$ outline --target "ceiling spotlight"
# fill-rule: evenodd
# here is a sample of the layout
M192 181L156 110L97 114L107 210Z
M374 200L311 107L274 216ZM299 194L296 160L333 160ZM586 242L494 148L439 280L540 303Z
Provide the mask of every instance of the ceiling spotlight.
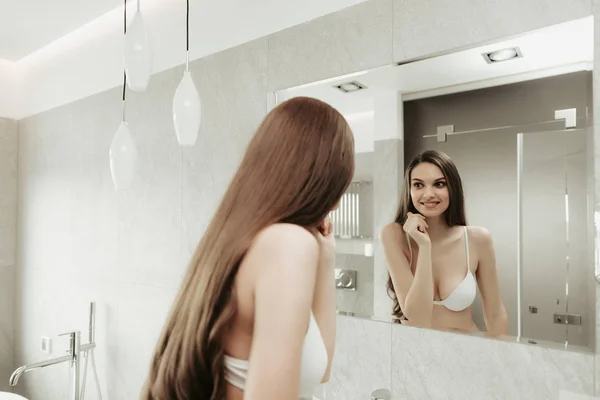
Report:
M520 58L522 57L522 53L518 47L514 47L512 48L508 48L494 51L482 54L482 55L488 64L500 62Z
M368 88L366 86L356 81L350 81L352 82L341 83L343 84L336 85L333 87L343 92L344 93L349 93L354 92Z

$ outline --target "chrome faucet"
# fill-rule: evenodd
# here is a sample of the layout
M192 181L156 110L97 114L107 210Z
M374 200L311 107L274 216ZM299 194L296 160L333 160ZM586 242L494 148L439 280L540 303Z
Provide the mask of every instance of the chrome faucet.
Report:
M95 338L95 304L93 301L90 305L89 336L89 343L81 345L80 332L75 331L64 333L58 336L69 336L69 348L67 352L68 355L22 366L16 369L10 377L10 386L16 386L21 376L26 372L34 370L64 363L69 363L71 371L69 385L70 389L69 400L80 400L80 358L81 354L93 349L96 347Z

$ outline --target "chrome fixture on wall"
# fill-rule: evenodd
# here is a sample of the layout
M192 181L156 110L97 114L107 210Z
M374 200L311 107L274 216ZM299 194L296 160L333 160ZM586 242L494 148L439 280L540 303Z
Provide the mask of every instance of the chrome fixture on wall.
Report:
M334 271L335 275L335 283L336 289L346 290L350 290L354 291L356 290L357 272L356 270L348 270L336 268Z
M16 386L21 376L25 373L34 370L65 363L69 363L70 368L69 387L69 400L82 400L84 395L88 361L91 357L97 388L99 394L98 398L102 399L99 382L96 370L94 355L94 349L96 348L95 337L95 317L96 313L95 302L90 303L89 326L89 342L81 346L80 331L75 331L64 333L58 336L69 336L69 348L66 350L68 355L54 358L47 360L22 366L16 369L10 377L10 386ZM85 356L83 382L80 381L81 356Z

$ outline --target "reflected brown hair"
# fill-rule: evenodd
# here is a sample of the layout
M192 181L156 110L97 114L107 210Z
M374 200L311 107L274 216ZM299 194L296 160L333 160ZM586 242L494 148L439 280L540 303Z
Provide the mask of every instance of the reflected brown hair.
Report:
M445 222L450 228L457 225L466 226L467 224L464 206L464 197L462 181L457 168L455 164L449 156L442 152L434 150L428 150L416 155L411 161L406 169L404 179L398 210L395 217L395 223L402 225L405 223L409 212L417 215L418 212L411 198L411 185L412 173L413 169L422 163L429 163L438 167L442 172L446 180L449 194L449 206L444 215ZM394 289L391 277L388 272L387 291L393 302L392 316L399 320L404 316Z
M223 337L236 313L235 300L232 295L233 282L241 262L256 235L262 230L275 223L291 223L307 228L316 228L337 203L350 184L354 171L354 142L351 130L343 116L331 106L317 99L297 97L280 104L267 115L250 141L244 157L212 220L197 247L154 353L149 376L141 396L142 400L222 400L225 394Z

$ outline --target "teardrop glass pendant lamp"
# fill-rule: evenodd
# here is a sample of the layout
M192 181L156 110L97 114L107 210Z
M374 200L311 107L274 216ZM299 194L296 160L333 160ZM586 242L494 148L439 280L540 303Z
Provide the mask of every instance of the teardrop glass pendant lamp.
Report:
M181 81L176 90L173 100L172 112L175 130L178 142L182 146L194 146L197 140L201 124L201 99L198 91L195 85L191 74L189 70L189 0L187 0L186 25L186 68Z
M137 92L144 92L147 88L152 74L153 60L153 54L144 18L140 10L140 0L137 0L137 10L130 25L126 30L126 33L124 38L123 57L129 88Z
M132 185L135 178L136 167L138 155L137 149L128 125L126 121L122 121L119 126L117 131L114 136L109 150L110 168L114 186L116 191L121 191L129 189Z
M135 176L138 154L137 149L126 120L126 100L127 76L124 70L123 78L122 101L122 119L118 128L112 140L109 152L109 160L111 176L115 190L120 191L127 190L132 186ZM126 20L127 20L126 11L126 0L124 0L124 34L126 35L127 31Z

